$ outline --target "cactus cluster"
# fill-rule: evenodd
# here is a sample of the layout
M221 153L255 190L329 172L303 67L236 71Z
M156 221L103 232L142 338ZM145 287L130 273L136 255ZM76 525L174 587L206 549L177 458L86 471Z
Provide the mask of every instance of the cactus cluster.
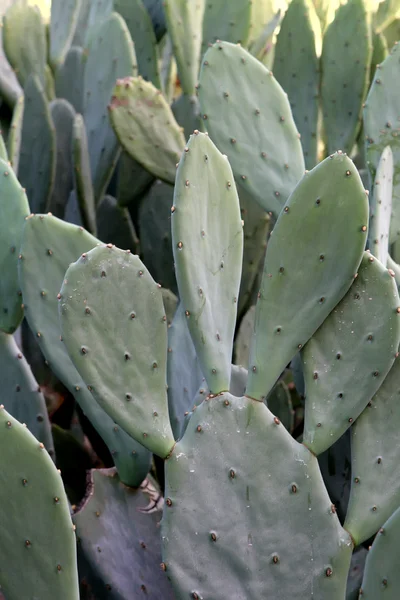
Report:
M10 0L2 9L0 84L0 260L3 273L0 288L0 599L128 600L141 597L170 600L207 599L392 600L398 599L399 458L400 318L399 102L396 86L399 74L400 11L396 2L280 0L52 0L49 22L30 0Z

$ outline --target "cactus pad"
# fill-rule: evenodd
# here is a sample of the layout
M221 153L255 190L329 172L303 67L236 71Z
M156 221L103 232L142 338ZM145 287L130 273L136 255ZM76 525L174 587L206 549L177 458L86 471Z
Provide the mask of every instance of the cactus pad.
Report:
M389 236L391 216L393 183L393 154L389 145L383 151L378 166L374 183L373 194L371 205L371 209L369 233L369 247L372 253L383 265L387 264L389 245Z

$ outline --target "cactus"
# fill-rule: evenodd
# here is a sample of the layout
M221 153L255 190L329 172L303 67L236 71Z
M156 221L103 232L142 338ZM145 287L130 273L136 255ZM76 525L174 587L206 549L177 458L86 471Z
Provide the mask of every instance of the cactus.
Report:
M371 85L364 108L364 124L366 139L366 146L367 162L372 178L375 178L380 158L385 147L389 145L392 149L394 166L393 181L392 212L389 243L393 243L400 236L400 184L398 180L399 162L399 150L397 140L397 124L400 113L400 106L395 86L395 81L399 74L398 57L400 50L400 45L395 45L390 54L381 65L377 68L374 80Z
M240 47L224 42L220 42L213 45L207 52L203 60L199 81L199 98L205 126L217 148L228 156L239 190L242 186L264 209L278 215L290 194L304 173L304 161L301 144L286 95L272 74L247 52ZM237 80L241 81L240 91L237 85Z
M368 210L367 196L355 167L347 156L338 153L326 159L305 175L293 192L278 219L267 247L263 279L255 317L257 325L250 350L249 380L246 393L251 397L260 399L268 393L284 368L315 332L351 286L362 258L367 236ZM330 227L333 219L340 220L343 226L340 233L342 242L338 247L338 232ZM268 369L263 366L265 356L269 356ZM302 226L307 214L307 229ZM341 276L339 281L336 276L339 271Z
M393 277L384 266L369 253L365 253L357 273L357 278L346 295L330 314L302 351L302 357L307 399L306 406L303 442L313 453L318 455L334 443L357 418L385 379L394 362L400 335L400 324L397 312L398 304L398 292Z
M52 193L46 210L51 211L56 217L63 218L68 200L74 184L73 180L72 147L73 130L75 117L75 110L67 100L61 99L57 99L50 103L50 111L56 134L56 166L54 182Z
M45 86L45 69L47 61L47 47L45 27L40 11L37 6L32 6L28 4L26 0L16 0L8 9L3 17L3 45L7 58L15 72L22 87L25 87L29 77L33 75L38 77L42 85Z
M55 77L55 89L58 98L64 98L73 106L77 113L82 113L83 109L83 89L84 67L84 52L81 47L73 46L69 50L62 65L57 69Z
M140 78L126 78L117 82L109 108L111 122L119 141L126 152L154 175L169 183L174 183L175 179L176 165L185 146L185 139L179 126L176 122L170 108L160 92L150 83ZM161 146L163 151L158 151Z
M400 493L399 478L397 473L398 465L398 457L396 448L393 444L393 438L398 414L398 395L400 388L400 363L397 358L394 365L380 388L364 410L352 429L352 477L351 492L345 526L357 543L367 540L381 527L391 514L400 505Z
M77 529L78 549L78 560L86 566L82 570L82 574L88 571L93 575L86 578L86 582L96 593L96 597L102 597L106 588L108 598L126 598L144 596L152 600L173 600L171 587L165 575L160 568L161 558L161 551L158 527L161 515L163 499L150 480L145 480L137 491L130 489L121 484L115 469L91 470L88 494L83 504L72 517ZM119 539L116 547L115 538Z
M374 183L373 194L371 204L371 208L369 234L369 247L372 253L383 265L387 264L389 245L389 236L392 202L393 178L393 154L389 145L383 151L378 166Z
M143 3L142 0L114 0L114 10L120 14L125 20L134 44L138 67L138 72L146 81L150 81L156 88L161 89L160 75L158 65L158 60L157 43L150 16Z
M232 349L237 310L243 248L243 237L239 203L232 171L227 158L222 156L206 134L195 133L188 143L179 165L175 187L171 224L174 258L180 298L183 304L189 327L204 376L213 394L229 389ZM226 213L226 220L219 219L220 210ZM216 303L221 303L221 313L215 312ZM218 196L218 203L213 203L212 198ZM196 263L196 271L192 270Z
M137 70L136 59L133 44L127 27L121 16L113 13L94 29L86 51L88 55L84 69L84 98L83 115L86 126L94 193L96 204L101 200L114 170L120 151L117 140L109 122L107 114L107 108L115 82L119 78L135 75Z
M121 479L126 485L138 486L149 471L150 455L113 422L97 404L74 367L61 340L58 319L58 304L57 295L61 286L67 266L84 252L94 247L100 242L81 228L67 224L52 216L36 215L29 218L26 223L21 248L21 258L19 268L21 286L26 307L26 318L51 369L73 395L90 421L106 443L112 455Z
M16 173L18 172L19 159L21 142L22 127L23 123L24 102L24 98L22 95L15 104L9 133L7 143L8 154L11 165Z
M18 347L13 336L0 331L0 352L2 391L2 397L6 410L16 419L26 424L29 430L38 440L44 444L47 451L54 459L54 449L49 420L45 400L25 358Z
M0 507L0 521L2 533L0 545L0 578L2 587L9 600L17 600L34 594L44 600L79 600L78 579L76 564L76 542L67 499L62 482L61 477L44 447L25 427L15 419L1 405L0 410L0 450L2 458L2 467L0 471L0 478L2 493ZM28 508L35 507L34 518Z
M0 159L0 214L3 225L2 236L2 244L0 248L0 260L2 276L0 282L0 300L1 304L0 317L0 331L11 334L17 329L23 317L23 310L17 270L19 250L21 243L24 220L29 215L29 207L27 198L11 167L4 161Z
M56 136L49 106L48 106L43 88L38 77L30 75L24 89L25 97L21 138L21 146L18 167L18 176L22 186L26 189L31 211L43 212L49 204L53 188L56 169Z
M398 537L400 530L400 506L391 516L380 529L375 539L367 556L360 594L363 599L370 600L396 600L398 594L399 578L399 574L397 557Z
M239 43L245 47L249 38L251 26L251 20L253 4L250 0L242 0L226 3L219 0L215 0L212 2L206 2L204 10L202 40L201 56L204 55L209 44L213 44L218 40L222 40L233 43Z
M202 34L202 27L205 8L206 0L198 0L193 3L186 0L165 0L163 4L168 32L171 38L174 53L177 65L179 79L183 93L190 96L195 95L195 88L197 81L201 54Z
M121 248L126 250L130 250L135 253L138 248L139 241L137 237L136 232L129 213L128 209L123 207L119 206L115 198L108 195L103 198L99 205L96 214L98 233L98 238L107 243L111 242Z
M320 24L311 0L292 0L282 22L276 45L274 64L274 74L277 80L288 95L295 123L300 133L306 166L309 169L314 167L317 162L319 79L319 60L317 56L317 45L321 37Z
M76 114L74 120L72 134L72 153L74 180L74 185L83 223L86 229L95 235L97 229L96 220L95 205L90 167L90 159L88 149L85 124L83 118L80 114Z
M337 11L334 19L325 32L321 60L321 69L322 73L321 90L324 124L327 140L327 150L329 154L340 149L347 153L351 152L361 125L363 104L367 90L372 53L372 44L367 10L362 0L350 0L346 5L342 5ZM343 65L344 69L338 70L337 64Z
M54 71L59 66L63 64L68 51L74 36L79 16L82 0L53 0L51 7L51 16L49 38L49 56L51 65Z

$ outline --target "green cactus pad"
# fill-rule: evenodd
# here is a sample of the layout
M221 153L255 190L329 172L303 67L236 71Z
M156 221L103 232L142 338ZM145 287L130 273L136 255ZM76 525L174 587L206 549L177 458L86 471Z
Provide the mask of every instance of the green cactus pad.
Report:
M370 218L369 235L369 247L372 253L383 265L387 265L392 201L393 179L393 154L389 145L383 151L377 170L374 184Z
M28 430L1 407L0 412L0 452L2 459L2 466L0 472L0 485L1 489L0 516L1 537L0 546L0 585L8 600L18 600L35 597L44 600L79 600L78 577L76 562L76 541L68 505L61 477L44 447Z
M183 154L177 171L171 224L174 258L179 294L187 317L187 321L204 376L213 394L229 389L232 349L237 311L237 301L240 283L243 248L243 235L238 196L232 172L227 158L220 153L206 134L196 133L191 137Z
M25 219L29 214L29 207L26 195L10 166L0 159L0 221L3 225L1 233L2 239L0 254L1 275L0 284L0 330L10 334L17 329L23 317L22 301L17 269L18 259Z
M273 75L261 63L242 48L225 42L221 42L213 45L205 55L200 73L199 96L205 127L219 150L228 156L237 182L266 210L278 215L290 194L304 173L304 159L299 135L294 122L287 96Z
M8 159L8 155L6 146L1 130L0 132L0 159L5 162L9 162Z
M95 401L73 365L60 336L57 296L61 287L68 265L100 242L84 230L48 215L34 215L26 221L21 251L23 257L19 265L20 280L26 310L25 315L43 354L53 372L64 384L74 396L85 414L109 448L121 478L127 485L138 486L147 474L150 463L150 454L113 422Z
M304 153L305 162L308 169L313 168L317 162L319 81L319 61L316 51L316 42L321 35L319 21L311 0L293 0L284 16L276 43L274 65L273 71L277 80L288 95L295 123L301 135L301 141Z
M256 39L252 40L248 48L251 53L255 57L268 67L269 63L273 64L276 45L274 45L274 33L281 21L281 11L280 8L265 25Z
M139 203L144 195L149 189L154 181L154 176L141 166L138 162L133 159L126 153L122 152L119 162L118 167L117 200L120 206L135 206L134 212L136 216Z
M39 8L28 4L26 0L16 0L8 9L4 15L2 32L4 49L8 60L13 68L21 85L25 86L30 75L37 76L43 85L45 84L45 68L47 61L47 50L46 31Z
M189 2L186 0L164 0L163 4L168 32L171 38L179 76L180 83L183 93L190 95L194 95L198 78L198 74L201 55L202 33L203 19L205 8L206 0L198 0L195 2Z
M203 376L201 370L198 358L190 334L187 323L187 318L182 304L180 303L168 332L167 378L168 388L168 401L171 424L175 439L181 439L185 413L193 408L194 400L196 394L203 380Z
M44 212L49 203L53 188L56 169L56 133L43 87L37 76L30 76L24 89L25 98L21 138L20 155L18 166L18 177L27 194L30 206L31 212Z
M390 54L381 65L377 68L374 80L371 85L364 109L364 126L366 138L366 144L367 162L373 179L375 178L381 155L385 147L389 145L392 150L394 167L393 182L392 215L390 233L390 243L394 242L400 235L400 145L397 139L398 135L397 125L400 114L400 97L398 93L396 82L400 74L399 58L400 54L400 45L396 43Z
M91 470L88 492L83 504L72 518L77 527L78 557L82 557L94 575L93 589L97 592L96 597L100 598L104 597L104 587L108 590L106 596L112 600L144 597L150 600L173 600L172 590L166 576L160 567L161 559L161 551L159 533L159 523L161 519L163 500L162 496L149 479L145 480L139 490L132 490L121 483L115 469Z
M85 228L92 233L96 235L96 213L90 167L90 162L85 124L83 118L80 114L76 114L73 125L72 138L72 154L74 178L75 188L81 215Z
M326 600L343 598L352 550L351 538L341 527L320 475L317 459L303 446L297 443L264 405L246 398L236 398L227 393L203 402L193 413L184 436L177 444L171 456L166 462L166 479L165 506L161 529L164 563L173 583L177 600L193 597L220 600L228 598L244 598L248 600L270 598L309 600L312 596Z
M0 395L0 401L4 404L5 408L14 418L27 425L28 429L39 441L43 443L50 455L54 458L54 449L50 425L45 400L40 388L37 383L25 358L18 347L13 336L0 331L0 356L2 389Z
M385 267L367 251L358 270L358 276L348 292L327 318L302 351L303 370L306 388L305 420L303 442L312 452L318 455L334 443L357 418L381 385L393 364L400 340L400 318L397 312L400 302L394 278Z
M138 67L139 74L146 80L152 82L155 87L161 89L160 75L158 64L158 52L157 43L150 16L143 3L142 0L114 0L114 10L120 14L124 19L127 25L134 44Z
M51 7L51 14L49 38L50 38L49 57L53 70L63 63L73 39L75 32L81 7L82 0L52 0Z
M386 40L383 34L379 34L373 31L372 41L373 49L371 61L370 74L370 81L374 81L373 80L375 76L377 67L384 61L388 54L388 48Z
M138 250L139 241L127 207L119 206L116 199L111 196L106 195L98 206L96 215L97 219L98 235L99 239L106 243L111 243L116 245L120 248L126 250L131 250L134 254Z
M24 96L21 96L15 104L11 123L7 141L8 154L10 163L16 173L18 172L18 168L20 151L22 127L23 123L24 103Z
M84 52L82 47L73 46L69 50L63 63L57 70L55 78L55 89L58 98L63 98L69 101L74 108L78 113L82 113L83 109L83 90L84 64Z
M139 78L128 78L119 81L114 89L111 103L109 107L111 123L120 143L127 153L155 176L169 183L175 183L176 164L179 160L185 144L185 140L180 126L177 124L170 108L160 91L151 84Z
M8 61L4 49L3 44L2 27L0 27L0 95L2 99L12 109L18 101L23 95L21 87L17 79L16 75ZM11 5L11 0L6 4ZM3 4L3 10L7 7Z
M84 47L89 43L91 35L96 35L96 28L102 21L109 17L113 10L113 0L97 0L94 2L90 2L83 0L81 3L80 11L76 28L72 42L72 46L77 46Z
M203 37L201 51L202 57L207 50L208 45L215 43L218 39L233 43L239 43L245 47L250 34L252 10L253 1L249 0L238 0L227 3L220 0L206 1L205 4L203 23Z
M370 31L369 16L363 0L351 0L346 4L341 5L335 14L335 18L325 31L321 60L321 68L322 74L321 91L324 127L327 139L327 150L330 154L340 149L346 152L351 152L361 125L363 104L369 83L369 73L372 54L372 44Z
M315 332L351 286L362 258L367 236L368 212L368 199L355 166L346 155L338 153L326 159L305 175L294 191L277 221L268 244L264 266L264 273L255 316L255 331L251 345L247 394L254 398L261 399L268 393L284 368Z
M166 383L167 326L161 291L137 256L109 244L95 248L85 254L67 270L62 288L59 310L62 335L70 357L99 405L129 434L150 450L164 458L168 455L174 444L168 413Z
M398 508L385 523L378 533L368 553L365 565L364 575L359 596L363 600L397 600L399 591L400 581L400 574L398 566L398 544L400 532L400 508Z
M177 287L172 246L171 231L171 209L173 204L174 188L169 184L157 180L140 203L138 214L138 219L140 234L140 245L143 261L154 279L164 287L177 293Z
M73 131L75 115L75 111L71 104L65 99L57 99L50 103L50 111L56 134L56 167L54 183L52 194L48 205L45 209L50 211L55 217L63 218L70 193L74 185L73 177L72 146Z
M100 201L113 173L120 151L117 139L108 120L107 109L116 80L120 78L135 75L137 70L135 53L131 37L124 21L121 16L116 13L111 13L94 31L86 51L88 55L84 70L84 100L83 115L86 126L93 184L96 203Z
M238 314L241 315L249 302L260 265L265 255L266 243L271 220L269 216L244 190L240 190L239 196L241 212L241 216L244 223L243 228L244 241L243 248L242 276L240 285L238 309Z
M356 422L352 430L352 483L349 507L346 519L346 528L358 543L370 538L400 504L399 464L397 444L393 443L398 431L397 425L400 414L398 398L400 390L400 361L398 357L381 387Z

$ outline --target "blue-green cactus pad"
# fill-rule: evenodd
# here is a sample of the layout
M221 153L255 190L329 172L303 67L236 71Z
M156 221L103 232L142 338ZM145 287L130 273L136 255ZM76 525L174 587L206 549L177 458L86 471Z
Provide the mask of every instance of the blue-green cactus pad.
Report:
M59 311L63 339L72 360L97 402L124 430L153 452L163 457L167 456L174 444L168 413L166 383L167 326L161 291L137 256L109 244L99 246L84 254L67 270L61 292Z
M58 310L59 301L57 297L69 264L98 244L99 240L93 237L82 228L69 224L49 215L33 215L26 221L21 250L22 256L19 266L20 281L25 305L25 315L30 327L38 342L41 350L51 369L75 397L83 411L108 446L121 478L127 485L138 486L147 474L150 463L150 454L122 430L98 405L75 368L60 337Z
M356 422L352 429L352 484L349 507L346 519L346 528L358 543L370 538L400 504L400 482L398 451L396 440L400 415L399 399L400 387L400 361L398 357L392 368L377 393Z
M233 340L235 330L243 248L243 229L240 213L239 201L231 168L226 157L221 154L206 134L196 132L189 140L178 167L172 212L172 241L179 294L187 317L187 321L204 376L213 394L229 389Z
M277 221L267 247L263 278L255 318L255 331L250 349L248 395L260 399L268 393L288 363L315 332L351 286L362 258L367 236L368 212L368 199L355 166L346 155L338 153L326 159L305 175L294 191Z
M82 3L88 0L52 0L51 7L51 13L49 37L49 54L50 62L54 70L60 65L62 65L73 39L79 16Z
M83 87L84 65L84 52L83 48L76 46L72 46L69 50L62 65L57 69L55 77L55 87L57 98L63 98L69 101L78 113L82 113L83 107Z
M387 264L389 245L389 236L391 217L393 182L393 155L390 145L383 150L377 169L375 178L371 203L371 208L369 234L369 247L372 253L383 265Z
M207 52L203 60L199 82L199 97L205 128L220 151L228 156L236 179L264 209L278 214L296 185L304 173L304 158L298 132L294 122L287 96L271 72L245 50L241 47L225 42L220 42L213 45Z
M164 563L173 583L177 600L189 598L253 600L263 598L308 600L312 597L336 600L343 599L352 550L351 538L341 527L322 480L316 458L303 446L297 443L264 405L246 398L236 398L227 393L203 402L193 413L183 438L178 442L171 456L166 462L166 483L164 515L161 526Z
M302 351L303 370L306 388L305 420L303 442L314 454L320 454L333 444L357 418L381 385L393 364L400 340L400 317L397 312L400 302L395 280L388 270L369 253L365 252L364 257L358 270L358 276L346 295L330 314Z
M29 206L25 192L15 175L13 169L4 161L0 159L0 220L2 224L0 254L1 276L0 281L0 330L6 333L13 333L18 327L23 317L23 311L18 274L18 259L25 219L29 214Z
M78 577L76 562L76 541L68 503L61 477L44 446L20 423L5 411L1 405L0 410L0 452L2 459L0 474L0 487L1 491L0 514L1 537L0 542L0 585L8 600L20 600L24 598L40 598L40 600L79 600Z

